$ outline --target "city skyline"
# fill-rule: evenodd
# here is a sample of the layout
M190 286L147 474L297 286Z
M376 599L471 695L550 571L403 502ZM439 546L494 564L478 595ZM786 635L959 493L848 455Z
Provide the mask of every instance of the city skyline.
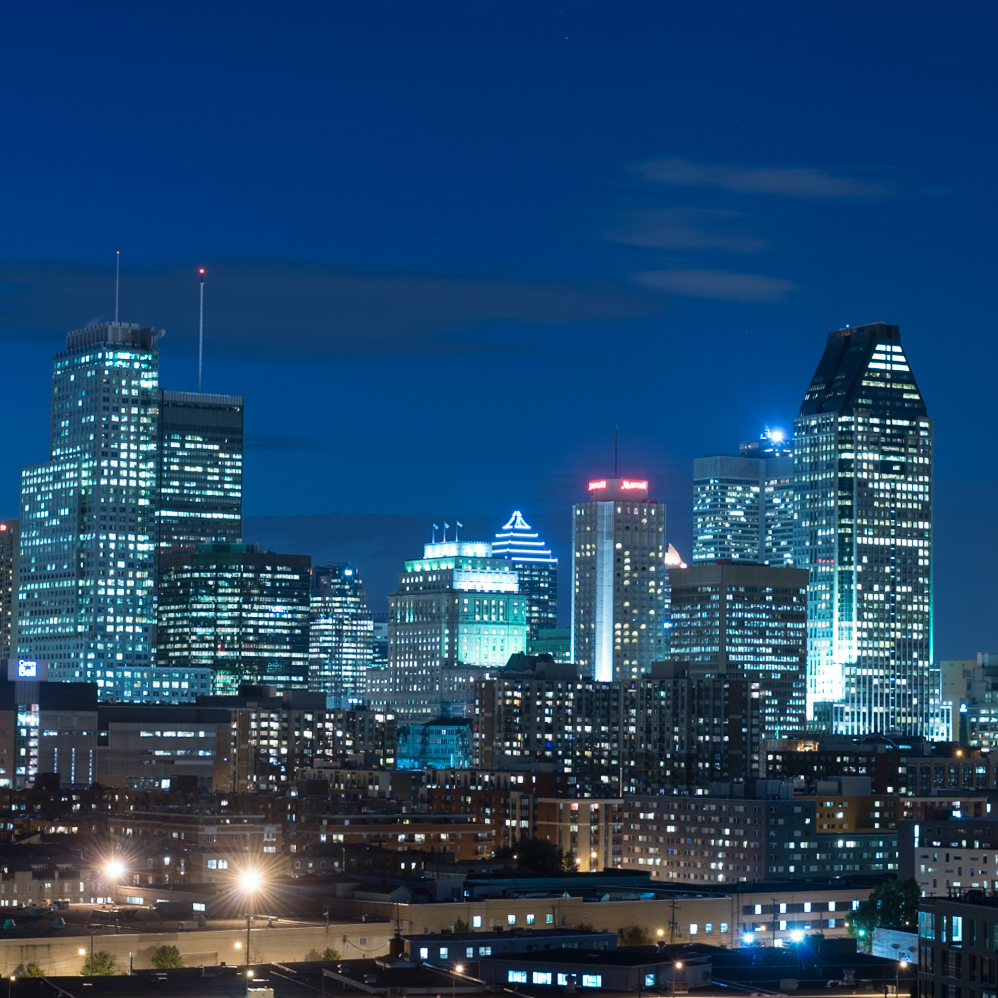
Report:
M579 499L580 484L609 472L613 426L620 425L621 459L668 504L676 549L689 561L690 462L776 425L788 430L811 372L812 341L843 325L882 320L899 324L936 423L937 653L957 659L992 646L997 581L974 578L977 559L998 557L992 463L976 442L976 427L990 425L988 370L997 361L989 294L995 202L989 170L996 139L977 125L991 115L987 39L997 13L978 7L957 24L914 9L905 20L854 3L769 19L709 5L652 7L468 6L457 19L444 7L306 8L300 21L247 15L220 2L195 31L146 11L68 13L42 29L31 10L15 11L4 43L16 145L2 167L12 198L0 242L0 357L17 374L0 397L0 453L0 517L17 514L16 470L44 453L44 370L65 331L115 314L115 251L121 250L120 318L163 327L162 382L180 392L197 390L200 267L205 267L204 392L241 394L246 399L245 534L281 550L301 549L308 536L318 560L349 560L361 567L374 605L383 605L395 571L382 541L404 526L396 517L452 512L486 538L518 507L565 564L569 549L563 511ZM171 83L143 77L124 90L112 115L91 59L115 59L138 39ZM407 445L384 457L400 427L414 425L450 459ZM451 386L489 384L496 399L458 411ZM334 527L308 535L294 517L350 517L345 550ZM880 66L876 84L862 72L843 72L834 84L815 65ZM109 148L142 159L142 170L106 168ZM712 87L694 86L706 50L716 67ZM422 524L394 548L407 551L423 539ZM939 350L941 338L960 337L961 349ZM489 457L469 460L489 434Z

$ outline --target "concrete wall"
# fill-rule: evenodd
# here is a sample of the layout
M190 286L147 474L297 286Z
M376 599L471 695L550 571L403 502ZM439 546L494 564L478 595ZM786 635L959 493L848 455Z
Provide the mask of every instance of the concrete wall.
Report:
M252 963L298 961L317 957L327 946L336 949L346 960L385 955L395 927L387 923L376 923L320 924L278 924L272 929L258 923L251 931L250 954ZM216 930L209 927L195 931L183 932L101 933L94 939L94 951L107 951L115 958L118 971L127 972L131 953L135 969L150 968L153 951L163 945L174 945L180 950L187 966L228 964L239 965L245 960L246 927ZM0 957L4 974L8 975L21 963L36 962L48 975L79 975L90 946L90 935L62 936L52 933L41 939L0 939Z
M672 899L585 902L579 897L489 899L452 904L398 904L397 909L402 934L433 932L452 927L459 918L475 929L474 917L480 917L483 932L499 925L504 930L558 928L590 925L597 930L616 932L628 926L642 926L655 938L670 942L699 942L739 949L743 944L743 924L765 922L771 926L773 915L743 915L744 907L758 904L772 906L773 896L762 884L758 893L712 897L677 897L674 908ZM775 916L787 920L787 930L776 929L775 938L789 942L795 922L810 922L813 932L821 931L826 938L847 937L844 921L853 901L867 897L869 890L829 889L804 890L778 893L776 900L791 905L810 900L814 906L814 915L801 913ZM394 902L357 902L352 908L357 917L364 913L389 920L392 928L397 915ZM835 928L827 927L827 901L836 901ZM772 945L774 936L770 928L757 936L762 945ZM698 927L695 937L689 933L693 923ZM553 922L545 921L548 914L553 916ZM722 934L722 923L728 927Z

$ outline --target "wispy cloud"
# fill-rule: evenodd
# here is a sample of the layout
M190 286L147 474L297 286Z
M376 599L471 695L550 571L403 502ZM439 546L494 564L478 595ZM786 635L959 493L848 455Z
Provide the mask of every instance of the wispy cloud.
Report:
M672 250L717 250L736 253L755 253L769 246L766 241L744 233L741 226L742 213L728 210L689 208L677 208L636 210L625 215L618 225L603 234L609 240L633 245Z
M647 179L666 184L684 186L711 186L738 193L766 194L805 199L835 199L888 197L895 191L887 185L813 168L751 167L700 164L681 159L660 159L639 164L633 169Z
M632 275L632 279L638 284L678 295L753 303L782 301L798 286L789 281L764 275L740 273L723 270L695 269L672 269L640 272Z
M578 284L458 276L289 261L223 260L208 263L205 315L205 350L211 355L324 362L349 356L475 353L516 348L485 340L489 325L547 326L637 319L661 313L662 300L626 284ZM108 318L113 308L113 269L49 261L0 261L0 337L57 337L98 317ZM197 328L197 297L194 266L122 272L121 318L165 328L169 335L192 347Z

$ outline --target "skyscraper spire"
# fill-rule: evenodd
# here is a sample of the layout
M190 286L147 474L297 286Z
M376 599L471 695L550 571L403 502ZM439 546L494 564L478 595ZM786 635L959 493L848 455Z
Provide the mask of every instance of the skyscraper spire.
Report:
M200 304L199 327L198 375L198 392L201 393L202 389L202 371L204 316L204 280L205 268L199 268L200 280Z
M520 511L516 510L495 537L492 547L493 556L510 560L518 572L519 592L528 596L527 607L528 639L533 641L538 639L540 630L557 628L557 600L558 560L547 546L525 520Z

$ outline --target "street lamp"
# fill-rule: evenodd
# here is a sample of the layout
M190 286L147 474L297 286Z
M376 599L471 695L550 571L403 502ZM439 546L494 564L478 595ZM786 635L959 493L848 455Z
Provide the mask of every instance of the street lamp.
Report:
M452 977L452 998L454 998L456 985L456 975L459 975L463 973L464 968L462 964L456 964L454 969L455 973Z
M246 895L247 906L246 917L246 977L250 978L252 974L250 970L250 935L252 919L252 900L261 883L259 874L254 871L247 871L240 877L240 884L243 891Z
M897 961L896 966L895 991L895 996L899 995L899 972L902 967L906 968L908 964L908 950L906 949L903 956ZM898 944L892 944L896 951L900 948Z

